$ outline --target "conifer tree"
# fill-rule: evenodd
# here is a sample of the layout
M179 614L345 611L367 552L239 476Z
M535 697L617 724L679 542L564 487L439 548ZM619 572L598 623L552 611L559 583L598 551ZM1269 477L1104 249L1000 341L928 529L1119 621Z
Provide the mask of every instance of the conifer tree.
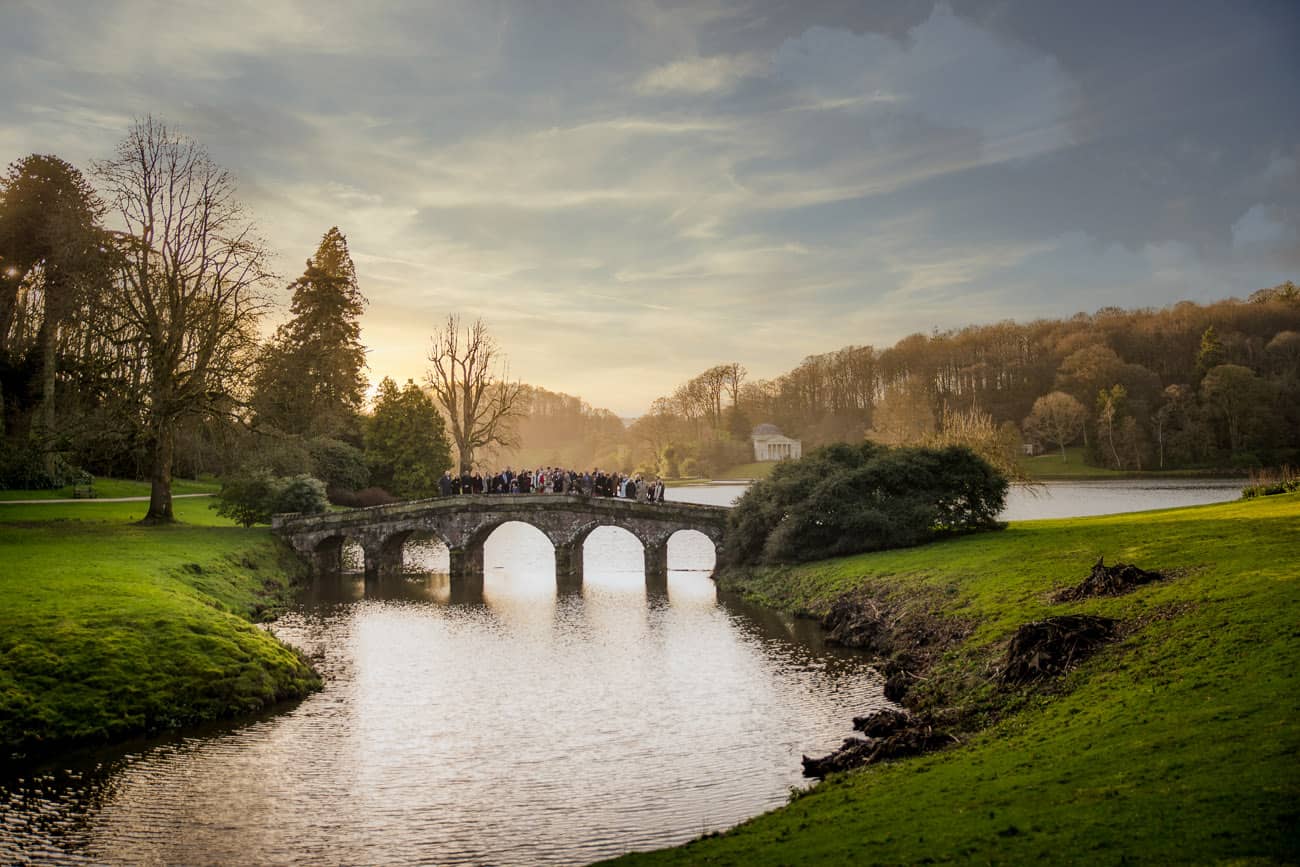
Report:
M361 345L359 319L367 301L360 291L345 237L335 226L325 234L315 254L307 262L304 274L292 284L291 319L279 328L261 364L255 385L253 406L259 423L286 433L309 437L324 436L357 439L357 417L363 404L365 388L365 347Z

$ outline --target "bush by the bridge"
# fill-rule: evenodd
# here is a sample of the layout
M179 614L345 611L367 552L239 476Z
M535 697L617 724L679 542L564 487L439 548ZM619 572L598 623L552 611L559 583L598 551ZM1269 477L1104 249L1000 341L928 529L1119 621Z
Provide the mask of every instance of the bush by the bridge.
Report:
M802 459L780 463L768 479L755 483L732 510L721 565L725 566L796 562L920 544L943 534L996 528L1009 484L997 471L967 448L890 448L866 441L856 445L840 444L818 449Z
M212 505L218 515L230 518L245 527L258 523L269 523L273 514L295 512L307 514L322 514L328 506L324 482L305 474L288 477L277 477L262 469L225 480Z

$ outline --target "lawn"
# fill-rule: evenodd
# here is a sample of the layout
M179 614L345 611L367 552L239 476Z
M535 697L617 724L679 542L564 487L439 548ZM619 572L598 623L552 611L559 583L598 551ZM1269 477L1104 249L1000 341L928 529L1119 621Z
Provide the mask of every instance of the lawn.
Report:
M1168 478L1243 475L1239 473L1201 469L1155 470L1150 468L1140 471L1118 470L1088 465L1085 461L1085 449L1079 445L1065 448L1066 458L1063 462L1060 450L1054 449L1037 456L1021 456L1019 465L1030 478L1048 480L1147 478Z
M769 477L773 469L778 465L778 461L765 461L738 465L723 472L716 476L714 480L738 480L765 479Z
M307 694L319 681L299 656L252 622L291 596L291 575L299 568L265 529L244 529L216 516L202 499L176 501L179 525L147 528L132 523L143 516L146 503L94 503L0 506L0 760L45 754L74 745L102 742L260 709L280 700Z
M628 858L628 863L754 864L971 862L1087 864L1221 862L1293 863L1300 859L1300 683L1300 559L1300 494L1227 504L1120 516L1014 524L1004 532L965 537L914 549L850 557L767 573L742 587L753 597L784 609L820 613L839 592L868 585L936 599L937 614L969 619L975 630L932 674L985 701L1000 694L990 678L1005 642L1018 625L1056 613L1092 613L1121 618L1127 634L1047 690L1007 693L1004 718L952 749L834 777L780 809L723 834L670 850ZM1174 573L1173 578L1119 597L1053 605L1048 593L1080 580L1100 555Z
M145 497L150 496L150 483L146 481L105 478L95 478L93 487L96 498ZM55 489L33 490L14 490L0 489L0 501L39 499L71 499L73 495L72 485ZM197 481L182 479L174 479L172 487L173 494L213 493L220 490L221 484L215 481Z

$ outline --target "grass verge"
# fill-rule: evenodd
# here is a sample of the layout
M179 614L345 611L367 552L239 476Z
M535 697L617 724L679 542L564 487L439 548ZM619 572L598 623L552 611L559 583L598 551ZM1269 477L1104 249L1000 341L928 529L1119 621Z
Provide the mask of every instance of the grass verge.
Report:
M298 654L252 623L288 600L297 564L266 529L243 529L217 517L200 501L176 501L179 525L145 528L130 523L143 515L146 503L93 503L0 507L0 761L38 757L77 745L99 743L258 710L285 699L301 697L319 686L318 678Z
M1089 465L1085 461L1085 449L1079 445L1065 448L1065 460L1063 461L1059 448L1036 456L1020 456L1020 467L1031 480L1066 480L1154 478L1215 478L1245 476L1241 471L1206 469L1150 470L1137 471L1119 470Z
M754 599L787 610L820 614L845 590L880 589L934 600L937 615L974 625L969 637L941 660L930 674L952 702L1000 708L987 727L952 749L839 775L792 797L791 804L724 833L660 852L629 856L623 864L762 864L974 862L1027 863L1293 863L1300 859L1300 688L1300 572L1295 545L1300 536L1300 494L1210 506L1098 518L1017 523L1004 532L960 538L909 550L885 552L768 571L734 584ZM1019 624L1066 612L1120 617L1125 636L1047 688L1006 691L994 685L993 673L1006 642ZM1079 582L1100 555L1175 574L1124 596L1053 605L1051 591Z
M729 468L715 477L715 481L730 480L740 480L767 479L779 462L775 461L766 461L743 464Z
M96 478L93 484L95 498L146 497L150 495L151 484L147 481L105 478ZM47 499L73 499L73 485L55 489L31 490L16 490L0 489L0 501ZM183 479L173 479L172 494L214 493L220 490L221 484L216 481L195 481Z

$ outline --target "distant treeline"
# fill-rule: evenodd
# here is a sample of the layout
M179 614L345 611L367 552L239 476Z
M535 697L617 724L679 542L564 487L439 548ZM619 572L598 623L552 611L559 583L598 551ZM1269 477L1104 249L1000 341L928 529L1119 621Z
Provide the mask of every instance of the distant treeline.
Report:
M1300 455L1300 292L1291 281L1249 296L1203 305L1185 301L1164 309L1121 310L1113 307L1065 319L1006 322L905 337L892 347L852 346L806 358L798 367L772 380L747 381L739 364L715 366L657 401L630 429L643 461L648 453L690 457L716 473L719 463L742 460L753 424L771 422L809 447L868 438L897 444L933 441L951 427L978 428L1002 441L1023 439L1046 449L1077 443L1085 446L1090 463L1124 469L1250 466L1295 463Z

